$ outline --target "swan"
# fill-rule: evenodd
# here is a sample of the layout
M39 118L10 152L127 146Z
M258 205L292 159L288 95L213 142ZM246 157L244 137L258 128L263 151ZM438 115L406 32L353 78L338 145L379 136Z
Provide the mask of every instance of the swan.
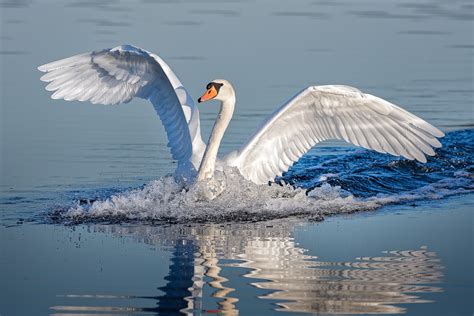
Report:
M265 184L279 176L311 148L323 140L338 139L368 149L426 163L426 157L435 155L433 148L439 148L442 144L436 139L444 136L443 132L415 115L385 100L349 86L337 85L311 86L298 93L264 120L250 139L240 148L218 160L217 156L219 147L234 111L236 96L234 89L228 81L221 79L213 80L207 85L205 93L198 99L199 103L214 100L220 101L220 109L207 145L201 139L199 111L193 100L169 66L157 55L132 45L123 45L118 47L81 54L46 64L37 68L45 73L40 79L48 84L45 89L53 92L52 99L88 101L94 104L112 105L129 102L135 97L150 100L163 124L169 141L168 145L173 159L177 160L176 175L188 181L202 181L212 179L215 171L227 166L237 168L243 177L257 184Z

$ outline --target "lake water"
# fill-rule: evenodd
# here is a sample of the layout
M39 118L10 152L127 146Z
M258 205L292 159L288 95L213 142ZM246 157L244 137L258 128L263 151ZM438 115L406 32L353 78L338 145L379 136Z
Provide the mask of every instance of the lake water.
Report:
M106 1L0 0L1 23L0 54L0 315L109 315L238 313L246 315L309 313L444 315L470 315L474 312L473 235L473 182L474 23L474 6L468 0L383 1L243 1L151 1ZM174 170L164 130L151 105L141 99L115 107L51 100L36 66L79 53L125 44L135 44L161 56L172 68L195 99L211 79L226 78L235 86L237 95L236 112L222 143L221 155L239 147L269 113L307 85L347 84L394 102L445 131L444 147L425 165L354 148L338 142L322 143L305 156L281 179L301 189L277 185L258 187L241 182L237 175L226 174L229 190L213 203L196 202L190 194L177 189L166 175ZM200 105L203 139L207 139L218 109L215 105Z

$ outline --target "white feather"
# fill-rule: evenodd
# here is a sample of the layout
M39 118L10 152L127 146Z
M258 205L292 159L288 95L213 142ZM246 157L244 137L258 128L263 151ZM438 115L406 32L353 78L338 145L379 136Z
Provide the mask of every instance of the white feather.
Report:
M178 166L184 166L188 168L190 163L197 169L205 146L201 139L200 130L199 113L197 108L176 76L161 58L140 48L129 45L124 45L109 49L77 55L40 66L39 70L46 73L40 79L49 83L46 89L54 92L51 98L56 99L87 101L96 104L116 104L129 102L134 96L150 100L162 121L169 139L169 144L173 157L178 160Z
M376 151L426 162L426 155L434 155L433 147L439 147L441 143L435 138L445 136L442 132L430 124L412 114L385 100L362 92L354 88L345 86L313 86L302 91L270 116L247 143L234 156L232 164L237 166L244 176L257 183L265 183L286 171L296 161L306 152L317 143L323 140L338 139ZM275 138L283 142L278 146L265 146L265 144L272 143ZM255 170L273 170L273 175L263 174Z

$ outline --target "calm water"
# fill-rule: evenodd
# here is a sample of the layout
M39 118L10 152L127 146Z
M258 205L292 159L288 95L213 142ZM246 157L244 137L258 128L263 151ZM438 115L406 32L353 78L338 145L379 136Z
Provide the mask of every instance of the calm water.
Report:
M473 290L472 181L474 76L474 7L470 1L315 1L95 1L1 0L0 81L0 315L54 314L59 315L157 314L239 312L244 315L303 312L358 314L389 313L471 315ZM51 100L35 67L66 56L125 43L133 44L159 54L171 66L193 97L199 96L209 80L222 77L231 81L238 92L235 116L225 136L221 152L229 152L242 144L265 116L305 86L316 84L349 84L398 104L448 132L438 156L423 165L364 151L333 142L316 147L284 176L285 181L310 191L277 186L258 188L242 184L234 175L227 175L231 190L214 203L198 203L163 177L174 170L163 129L151 106L141 99L115 107ZM209 133L217 111L215 105L200 106L204 139ZM367 210L379 211L331 217L333 213L349 213Z

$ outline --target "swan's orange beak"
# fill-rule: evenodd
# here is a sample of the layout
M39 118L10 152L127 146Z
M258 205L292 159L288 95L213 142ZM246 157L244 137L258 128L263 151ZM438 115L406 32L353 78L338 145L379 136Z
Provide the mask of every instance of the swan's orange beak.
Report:
M216 97L218 93L215 87L212 85L198 100L199 103L201 103L212 99Z

